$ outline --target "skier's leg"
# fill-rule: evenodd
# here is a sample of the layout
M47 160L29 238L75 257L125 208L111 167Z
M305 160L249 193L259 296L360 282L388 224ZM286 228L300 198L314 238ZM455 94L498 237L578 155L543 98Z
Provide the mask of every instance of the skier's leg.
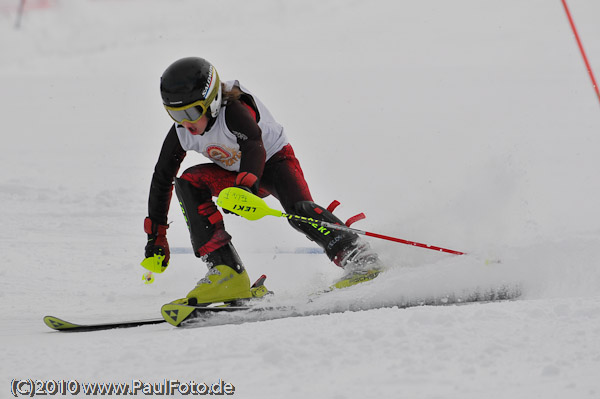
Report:
M224 228L223 217L212 200L212 193L230 185L235 178L235 174L224 170L215 165L207 164L197 166L189 169L179 178L175 179L175 190L189 230L194 253L205 261L209 269L207 274L187 296L187 303L194 304L201 303L220 302L251 297L249 278L241 260L231 241L231 237Z
M378 255L370 249L370 245L359 238L357 234L350 232L330 228L326 228L319 225L296 221L289 219L290 224L297 230L304 233L308 238L318 244L325 252L331 261L345 269L358 270L380 267ZM332 213L319 205L311 201L302 201L295 204L292 213L298 215L335 224L343 225L343 222Z
M275 155L267 162L263 176L263 186L280 201L286 212L332 223L343 225L343 222L326 209L313 202L299 162L295 156L292 147L288 145ZM297 230L303 233L322 248L330 259L338 266L349 269L354 268L370 268L379 266L379 260L377 254L371 250L369 245L358 237L355 233L332 229L297 221L289 220L290 224Z

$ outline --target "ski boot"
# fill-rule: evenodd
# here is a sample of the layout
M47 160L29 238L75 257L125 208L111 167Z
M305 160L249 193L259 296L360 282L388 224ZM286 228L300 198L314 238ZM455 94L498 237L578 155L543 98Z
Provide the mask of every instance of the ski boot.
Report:
M378 256L370 247L368 243L362 241L356 233L330 228L321 227L317 224L312 224L290 219L289 223L297 230L303 232L308 238L316 243L323 249L330 260L346 271L345 275L331 286L330 290L352 286L362 282L371 280L378 276L382 269L381 263ZM327 210L311 201L301 201L293 205L292 212L298 215L335 224L344 225L342 221L333 214L329 209L334 209L330 206Z
M209 269L205 277L198 281L195 288L190 291L185 298L179 299L172 302L174 303L195 306L207 305L212 303L239 304L245 302L251 298L258 298L268 294L269 292L264 285L265 276L263 276L251 287L248 275L233 245L229 242L224 246L202 257Z
M232 244L228 244L202 257L209 269L205 277L198 281L196 287L189 292L185 298L181 298L164 305L161 309L161 313L166 321L175 326L179 326L185 321L193 318L209 309L216 311L220 308L228 308L233 311L245 307L248 302L255 298L260 298L273 293L265 287L264 283L266 276L261 276L251 287L247 272Z
M221 303L238 306L246 303L253 298L260 298L273 293L264 286L265 275L261 276L251 287L247 273L244 269L240 274L227 265L218 265L210 268L206 276L198 282L195 288L188 293L186 297L175 301L173 303L185 304L193 306L207 305L213 303Z
M331 286L330 290L345 288L364 282L372 280L378 276L383 269L383 267L378 255L371 249L369 244L359 239L357 239L352 246L342 251L334 258L334 262L345 270L346 274Z
M267 276L263 275L250 287L248 275L245 270L239 274L230 267L226 265L219 265L214 267L210 268L206 276L198 282L195 288L187 294L186 298L173 301L173 303L185 304L192 306L199 306L222 302L226 305L233 305L237 306L242 305L255 298L257 299L274 293L267 289L264 283Z
M247 273L245 269L239 272L227 265L218 265L210 267L205 277L198 281L197 286L187 294L186 298L176 301L178 303L185 303L193 306L221 302L227 303L239 300L251 298L252 294L250 290L250 281Z

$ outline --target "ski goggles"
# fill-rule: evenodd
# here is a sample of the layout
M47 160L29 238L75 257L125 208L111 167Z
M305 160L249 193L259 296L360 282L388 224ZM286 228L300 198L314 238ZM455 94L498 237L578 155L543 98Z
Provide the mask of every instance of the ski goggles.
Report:
M165 108L170 117L176 122L181 124L186 121L191 123L195 123L205 115L209 108L209 104L214 100L210 98L205 100L200 100L188 105L181 107L172 107L165 105Z

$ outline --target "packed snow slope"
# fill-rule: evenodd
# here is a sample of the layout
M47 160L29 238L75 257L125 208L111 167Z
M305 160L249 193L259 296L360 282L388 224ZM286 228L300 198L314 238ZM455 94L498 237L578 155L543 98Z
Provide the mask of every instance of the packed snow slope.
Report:
M9 397L12 379L71 380L94 382L226 381L234 385L239 398L600 398L600 308L599 227L600 108L560 1L376 1L308 0L304 1L92 0L29 1L19 29L15 29L17 0L0 0L0 131L3 139L0 154L1 337L0 398ZM159 316L160 305L185 295L205 273L205 266L190 254L186 226L176 204L172 203L168 236L174 251L169 269L150 286L141 282L147 195L154 164L171 121L162 108L158 88L160 74L174 59L200 55L215 63L223 80L238 79L260 97L284 126L300 160L316 201L326 206L335 198L343 203L336 212L343 220L362 211L368 216L357 228L467 252L468 256L453 256L369 238L390 268L379 279L331 297L335 305L372 304L517 286L523 291L518 301L459 306L391 308L206 328L176 329L166 324L92 333L64 334L51 331L41 323L46 313L77 322ZM315 246L277 217L251 222L227 215L226 223L253 279L266 272L268 287L283 301L296 301L325 287L342 274L321 254L292 252ZM593 0L568 1L596 77L600 72L600 2ZM207 160L191 153L182 169Z

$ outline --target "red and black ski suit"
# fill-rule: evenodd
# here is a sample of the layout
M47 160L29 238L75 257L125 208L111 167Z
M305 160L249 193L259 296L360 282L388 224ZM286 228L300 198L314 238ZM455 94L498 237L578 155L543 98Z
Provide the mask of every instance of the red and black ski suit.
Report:
M244 101L244 96L239 100L231 101L219 112L225 112L225 120L228 129L236 134L241 153L241 160L239 172L224 169L215 163L200 164L189 168L177 179L176 176L186 153L179 140L175 124L171 127L164 141L152 179L149 197L146 232L150 234L158 226L166 226L174 180L177 193L187 220L194 249L197 256L204 256L230 242L231 236L225 231L222 214L218 210L212 200L225 188L233 186L245 187L261 197L272 195L278 199L286 212L342 224L342 222L325 209L314 203L299 162L295 155L291 145L287 144L267 160L259 126L257 122L260 115L251 97ZM328 230L326 235L314 226L299 222L290 222L294 228L301 231L322 247L330 258L335 261L339 252L356 240L355 234L335 230ZM204 134L210 134L211 120Z

